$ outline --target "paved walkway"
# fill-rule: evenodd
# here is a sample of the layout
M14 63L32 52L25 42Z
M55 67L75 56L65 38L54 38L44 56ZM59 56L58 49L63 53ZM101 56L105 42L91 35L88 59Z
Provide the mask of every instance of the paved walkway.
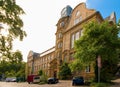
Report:
M115 83L115 85L110 86L113 87L120 87L120 78L118 79L111 81Z
M11 82L0 82L0 87L91 87L89 86L72 86L72 82L73 81L69 80L64 81L66 80L60 80L59 83L55 84L45 84L41 85L35 84L29 84L26 82L21 83ZM120 78L112 81L115 83L115 84L109 87L120 87Z

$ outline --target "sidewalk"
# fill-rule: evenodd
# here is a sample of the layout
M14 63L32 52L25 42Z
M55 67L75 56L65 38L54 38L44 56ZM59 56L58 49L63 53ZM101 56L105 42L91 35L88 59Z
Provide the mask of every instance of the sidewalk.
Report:
M111 81L115 83L115 85L110 86L113 87L120 87L120 78L118 78L118 79Z

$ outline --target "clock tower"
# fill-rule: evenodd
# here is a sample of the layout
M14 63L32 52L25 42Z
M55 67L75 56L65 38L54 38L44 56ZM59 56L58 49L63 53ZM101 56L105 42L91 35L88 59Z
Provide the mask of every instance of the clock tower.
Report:
M62 9L61 13L61 17L58 21L57 25L56 23L57 29L55 35L56 35L56 39L55 52L55 56L57 60L57 72L59 72L59 67L60 67L62 63L62 58L63 60L62 55L63 45L63 41L64 33L68 25L68 22L71 15L72 9L68 4L67 6Z

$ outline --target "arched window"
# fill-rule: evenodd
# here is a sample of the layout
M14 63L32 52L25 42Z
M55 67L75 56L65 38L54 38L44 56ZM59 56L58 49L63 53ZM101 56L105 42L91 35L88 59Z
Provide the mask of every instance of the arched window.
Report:
M62 34L61 31L58 35L58 38L62 38Z
M75 16L78 17L76 16L80 15L80 11L77 11Z

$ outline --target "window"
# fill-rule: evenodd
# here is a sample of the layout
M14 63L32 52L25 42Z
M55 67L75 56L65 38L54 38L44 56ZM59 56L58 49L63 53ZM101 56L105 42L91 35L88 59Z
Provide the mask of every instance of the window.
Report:
M72 34L71 43L71 48L75 47L74 46L74 34Z
M74 25L76 25L79 21L79 19L78 18L74 20Z
M79 17L79 22L82 21L82 16Z
M72 54L74 53L70 54L70 60L73 60L74 58L74 54Z
M78 33L75 33L75 40L78 40L80 36L80 32L76 32Z
M62 46L62 42L58 43L58 48L61 48Z
M87 66L85 72L88 73L90 72L90 66L91 65Z
M76 14L77 17L80 13L80 11L77 11Z
M58 59L60 55L58 51L57 56Z
M43 63L44 61L44 56L43 58Z
M48 57L48 61L50 61L50 54Z
M82 30L79 31L74 33L73 33L71 37L71 48L75 47L74 46L74 41L79 39L82 34Z
M45 63L47 60L47 56L45 59Z
M62 38L62 34L61 31L58 35L58 38Z
M83 30L81 28L80 32L80 36L83 36Z
M61 22L60 25L60 27L64 27L65 23L64 25L64 22Z
M67 62L67 53L64 57L64 62Z
M81 20L82 22L82 16L80 16L80 17L75 19L74 21L74 25L78 24Z

